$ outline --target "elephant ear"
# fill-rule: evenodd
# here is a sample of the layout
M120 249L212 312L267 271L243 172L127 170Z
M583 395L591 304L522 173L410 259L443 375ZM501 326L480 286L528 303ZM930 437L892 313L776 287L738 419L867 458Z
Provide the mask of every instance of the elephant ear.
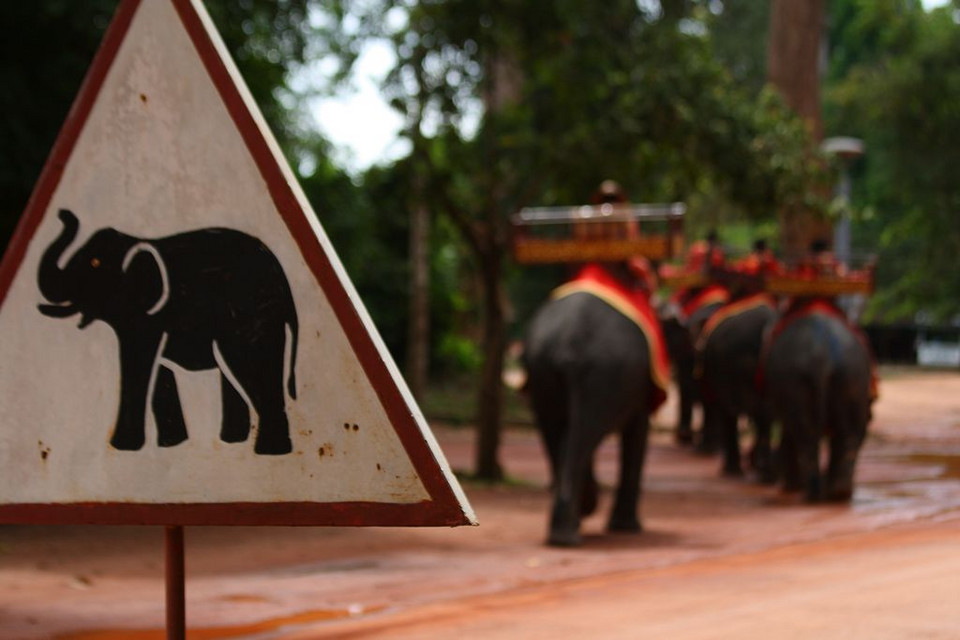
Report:
M154 315L164 308L169 297L169 283L167 269L162 257L154 246L144 241L131 247L124 258L122 265L123 274L122 283L124 298L130 302L134 308L149 315Z

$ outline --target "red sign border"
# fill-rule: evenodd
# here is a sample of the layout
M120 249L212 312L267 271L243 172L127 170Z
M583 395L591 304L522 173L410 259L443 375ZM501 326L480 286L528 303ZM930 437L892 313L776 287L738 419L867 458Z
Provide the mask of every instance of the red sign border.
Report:
M191 0L171 0L186 30L267 185L273 201L330 304L431 500L407 504L368 502L288 502L266 503L253 502L202 504L92 502L88 503L0 504L0 522L46 524L273 525L352 526L454 526L472 524L435 457L358 312L318 240L292 188ZM122 0L59 134L0 266L0 309L28 248L40 223L117 54L142 0Z

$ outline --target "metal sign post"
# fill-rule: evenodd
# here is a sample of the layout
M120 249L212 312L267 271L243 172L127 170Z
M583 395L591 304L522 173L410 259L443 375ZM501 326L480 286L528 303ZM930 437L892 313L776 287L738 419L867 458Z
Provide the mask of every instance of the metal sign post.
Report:
M183 527L193 525L456 526L476 523L473 511L415 402L200 0L122 0L0 265L0 523L142 525L166 526L166 585L169 638L185 638Z
M184 537L183 526L167 526L165 530L166 565L165 579L166 597L166 616L167 636L168 640L185 640L185 576Z

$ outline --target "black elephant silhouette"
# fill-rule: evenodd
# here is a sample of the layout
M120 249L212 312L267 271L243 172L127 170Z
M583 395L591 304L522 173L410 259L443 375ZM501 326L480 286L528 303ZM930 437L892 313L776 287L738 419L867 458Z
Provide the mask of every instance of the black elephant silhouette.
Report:
M148 400L157 424L158 446L171 447L186 440L188 435L171 362L189 371L220 369L223 408L220 438L227 443L247 441L252 427L250 408L259 416L254 449L256 454L281 455L292 451L283 380L291 398L296 399L295 367L299 323L290 287L279 261L259 239L233 229L207 228L154 239L137 238L110 228L99 229L76 251L62 269L57 263L78 234L79 221L71 211L62 208L58 214L64 228L41 257L38 273L39 290L50 304L39 304L39 310L47 316L63 318L80 313L80 329L97 319L112 327L119 344L121 381L120 406L110 445L119 450L140 450L145 443L145 420ZM289 371L285 370L285 348L290 341Z

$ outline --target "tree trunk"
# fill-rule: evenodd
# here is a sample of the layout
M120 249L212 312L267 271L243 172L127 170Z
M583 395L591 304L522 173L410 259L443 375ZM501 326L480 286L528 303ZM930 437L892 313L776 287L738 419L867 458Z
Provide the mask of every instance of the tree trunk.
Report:
M772 0L768 49L767 72L768 81L778 90L786 102L807 124L815 142L819 143L823 135L820 100L820 72L824 25L824 0ZM829 240L831 233L829 224L816 218L811 212L798 208L787 208L780 212L781 247L785 258L792 261L804 255L811 240L821 236Z
M807 123L815 139L819 141L823 136L820 102L820 66L824 16L824 0L772 0L768 56L768 81L780 92L784 99Z
M502 265L506 252L506 235L502 231L506 185L498 169L501 150L496 139L495 126L491 125L485 129L487 199L481 231L475 244L476 254L480 266L483 295L483 360L478 397L477 426L476 476L480 479L494 481L502 480L503 472L498 460L503 398L502 374L506 344L505 298L502 288ZM496 114L519 101L524 79L518 66L508 53L491 46L486 63L486 81L481 95L488 114Z
M406 369L407 382L412 393L418 401L422 401L428 380L429 362L429 290L430 286L429 269L429 213L424 203L423 179L418 176L415 180L409 242L409 257L411 265L411 289L407 348Z
M428 93L425 88L424 66L427 50L421 45L414 50L414 75L417 85L417 98L414 108L409 111L408 134L412 143L413 175L411 186L409 252L411 293L409 303L409 321L407 341L406 376L411 393L419 401L423 400L428 380L429 362L429 291L430 287L429 260L429 212L427 206L427 187L430 164L428 151L422 128Z
M498 458L503 397L502 375L506 337L501 258L503 253L491 237L479 257L480 261L481 281L483 296L483 344L484 353L478 397L477 426L478 431L476 467L476 478L498 482L504 476Z

